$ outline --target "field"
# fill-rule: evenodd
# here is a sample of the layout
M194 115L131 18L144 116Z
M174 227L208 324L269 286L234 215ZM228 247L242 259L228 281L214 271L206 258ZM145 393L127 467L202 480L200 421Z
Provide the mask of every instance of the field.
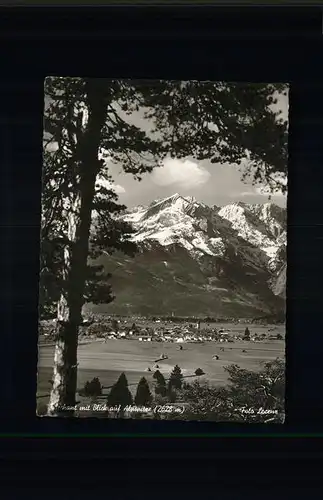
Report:
M142 376L146 377L148 381L152 382L152 375L156 368L155 360L163 353L169 356L167 360L158 362L159 370L167 377L173 368L177 364L181 367L183 374L193 380L192 376L197 368L202 368L206 375L198 378L207 380L214 385L227 384L227 376L224 367L233 363L250 370L258 370L262 363L285 355L285 341L271 341L255 342L237 341L233 343L224 343L206 342L202 344L188 343L182 343L183 349L179 351L179 345L174 343L140 342L136 340L108 340L106 343L99 341L79 345L78 352L79 367L78 372L78 388L82 388L87 380L97 376L105 388L110 388L116 381L121 373L125 371L131 391L135 392L137 383ZM49 393L51 387L49 381L52 377L54 346L40 345L39 350L38 377L38 396L44 396ZM284 336L284 326L269 326L248 325L252 334L271 333L280 333ZM222 324L223 329L234 334L243 332L246 325L238 324ZM211 359L214 354L219 355L219 360ZM43 397L42 401L47 403L48 397ZM149 366L152 371L146 371ZM219 330L221 325L216 324Z

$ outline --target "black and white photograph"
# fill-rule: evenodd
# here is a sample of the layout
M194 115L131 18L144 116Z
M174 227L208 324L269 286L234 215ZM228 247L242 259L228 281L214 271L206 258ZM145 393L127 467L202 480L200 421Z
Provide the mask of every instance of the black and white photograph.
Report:
M143 419L283 424L285 419L285 332L287 241L288 84L212 81L139 80L48 76L44 82L43 155L39 296L39 329L37 383L37 416L74 418Z

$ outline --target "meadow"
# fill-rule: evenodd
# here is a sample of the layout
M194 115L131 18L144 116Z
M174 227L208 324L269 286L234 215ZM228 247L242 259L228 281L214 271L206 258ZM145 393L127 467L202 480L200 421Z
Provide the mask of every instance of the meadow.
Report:
M228 380L224 367L233 364L237 364L241 367L250 370L260 369L263 363L285 355L285 340L265 340L261 342L250 342L237 340L233 343L217 343L213 342L197 343L182 343L182 351L177 343L147 342L140 342L136 340L125 340L117 339L104 342L100 340L85 344L80 344L78 350L78 389L82 388L86 381L98 376L101 383L107 390L114 384L122 371L126 374L131 392L135 393L137 384L141 377L145 376L148 382L153 382L153 373L157 369L155 361L164 352L169 359L157 362L159 369L167 379L173 367L177 364L181 367L183 375L194 381L194 373L197 368L201 368L206 374L198 378L207 380L213 385L225 385ZM51 385L49 381L52 377L53 367L54 345L39 345L39 351L37 396L44 396L40 399L45 403L49 399L45 395L49 393ZM284 336L284 325L274 326L249 325L252 334L258 333L275 334L280 333ZM238 324L223 324L222 328L234 334L239 334L243 332L246 325ZM219 360L212 359L213 355L219 355ZM221 325L216 324L219 330ZM147 371L148 367L152 370Z

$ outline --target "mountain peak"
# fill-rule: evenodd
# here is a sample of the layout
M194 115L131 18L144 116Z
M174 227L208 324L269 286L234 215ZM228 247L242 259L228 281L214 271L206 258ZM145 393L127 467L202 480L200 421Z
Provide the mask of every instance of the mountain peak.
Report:
M110 257L106 265L109 272L114 265L112 274L122 277L116 282L120 288L119 309L130 308L139 313L143 311L155 314L174 309L180 315L201 313L206 314L226 315L234 317L252 316L283 306L285 281L284 267L286 260L286 225L283 215L284 209L272 210L272 204L259 205L240 202L232 203L223 207L209 207L192 197L175 193L144 207L137 207L123 217L126 221L131 223L135 231L131 239L137 243L141 253L133 260L129 259L122 260L122 256Z
M248 204L244 202L240 201L236 201L238 202L235 202L228 204L223 207L220 208L231 207L233 208L236 207L244 209L248 208Z
M178 198L182 198L182 196L178 193L176 193L168 197L162 199L159 201L168 201L166 200L174 201L178 199Z
M184 199L191 203L196 203L197 201L197 199L193 196L186 196Z
M164 198L159 198L152 201L149 205L149 207L154 207L157 205L159 205L165 203L170 203L174 202L182 196L177 193L176 193L172 195Z

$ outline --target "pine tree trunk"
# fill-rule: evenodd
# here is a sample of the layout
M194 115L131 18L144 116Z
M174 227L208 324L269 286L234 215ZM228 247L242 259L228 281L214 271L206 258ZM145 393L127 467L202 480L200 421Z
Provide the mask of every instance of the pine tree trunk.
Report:
M64 249L64 275L66 286L62 292L58 305L56 341L55 349L53 382L48 409L48 414L58 416L73 416L76 403L77 375L77 358L78 336L79 327L82 322L82 309L84 302L84 290L86 279L88 252L93 199L94 198L96 177L101 165L98 158L101 135L101 131L106 119L106 105L102 89L97 90L97 80L87 80L87 89L88 124L77 147L81 148L80 161L75 167L79 176L77 192L72 193L66 205L67 234L69 242Z
M57 310L57 323L54 362L53 384L48 409L48 415L74 415L75 400L77 384L77 358L78 330L82 320L83 290L80 278L85 277L87 257L82 248L88 239L84 222L81 217L85 215L85 202L84 195L78 193L70 203L66 203L68 230L68 239L71 243L64 248L64 279L67 287L62 291ZM78 281L74 280L78 269Z

